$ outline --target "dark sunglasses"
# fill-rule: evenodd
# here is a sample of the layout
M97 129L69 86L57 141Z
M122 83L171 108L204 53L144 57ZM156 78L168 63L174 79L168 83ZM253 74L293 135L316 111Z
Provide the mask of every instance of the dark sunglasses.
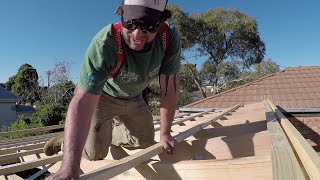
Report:
M125 21L122 19L121 18L122 22L122 26L126 28L127 29L132 30L132 31L136 29L138 25L141 28L142 32L147 33L154 33L158 30L160 23L161 22L158 22L154 24L150 24L143 22L145 23L138 22L134 20Z

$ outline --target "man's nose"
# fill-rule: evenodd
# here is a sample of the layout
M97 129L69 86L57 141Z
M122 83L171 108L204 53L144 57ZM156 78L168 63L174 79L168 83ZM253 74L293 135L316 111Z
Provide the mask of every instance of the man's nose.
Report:
M140 27L141 26L136 26L138 27L131 33L134 35L135 39L139 39L144 35L144 31L143 33Z

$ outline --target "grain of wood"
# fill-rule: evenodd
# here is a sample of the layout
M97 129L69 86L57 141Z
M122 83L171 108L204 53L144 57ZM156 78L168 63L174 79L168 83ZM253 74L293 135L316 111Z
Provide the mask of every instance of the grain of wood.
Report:
M270 139L271 152L272 158L273 179L276 180L288 179L289 180L295 180L306 179L303 170L300 166L298 161L280 125L270 107L266 101L265 103L265 111L268 131Z
M295 151L303 165L310 179L319 180L320 178L320 158L315 151L306 140L299 132L290 122L280 111L270 100L267 100L272 110L276 115L283 129L290 141Z

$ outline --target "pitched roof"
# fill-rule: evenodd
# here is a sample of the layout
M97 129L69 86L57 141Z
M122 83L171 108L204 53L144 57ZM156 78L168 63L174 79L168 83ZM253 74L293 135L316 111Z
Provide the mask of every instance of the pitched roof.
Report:
M9 91L5 89L5 88L0 85L0 102L16 102L20 99L18 97L13 94Z
M320 108L320 66L307 66L305 67L301 67L287 68L284 70L264 77L257 80L221 93L187 105L184 107L189 108L226 108L231 107L237 104L244 105L263 101L261 100L270 99L275 104L280 106L283 108Z

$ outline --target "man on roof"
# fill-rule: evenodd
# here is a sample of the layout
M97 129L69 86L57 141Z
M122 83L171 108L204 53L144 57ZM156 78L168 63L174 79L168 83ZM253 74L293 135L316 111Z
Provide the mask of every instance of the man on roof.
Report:
M113 24L107 26L98 32L87 49L81 68L80 76L75 94L69 106L65 126L64 134L54 138L47 142L44 148L45 154L50 156L62 150L62 145L64 157L60 169L47 179L78 179L79 175L81 155L90 160L100 160L106 157L110 146L121 146L129 149L144 148L154 145L154 129L152 115L141 95L143 91L154 78L159 77L161 93L160 118L161 116L160 142L169 154L173 154L177 143L170 133L176 106L177 86L177 74L180 68L180 55L181 51L179 35L175 27L165 21L171 17L171 12L166 10L167 0L124 0L116 11L121 17L121 23ZM119 121L113 124L115 118Z

